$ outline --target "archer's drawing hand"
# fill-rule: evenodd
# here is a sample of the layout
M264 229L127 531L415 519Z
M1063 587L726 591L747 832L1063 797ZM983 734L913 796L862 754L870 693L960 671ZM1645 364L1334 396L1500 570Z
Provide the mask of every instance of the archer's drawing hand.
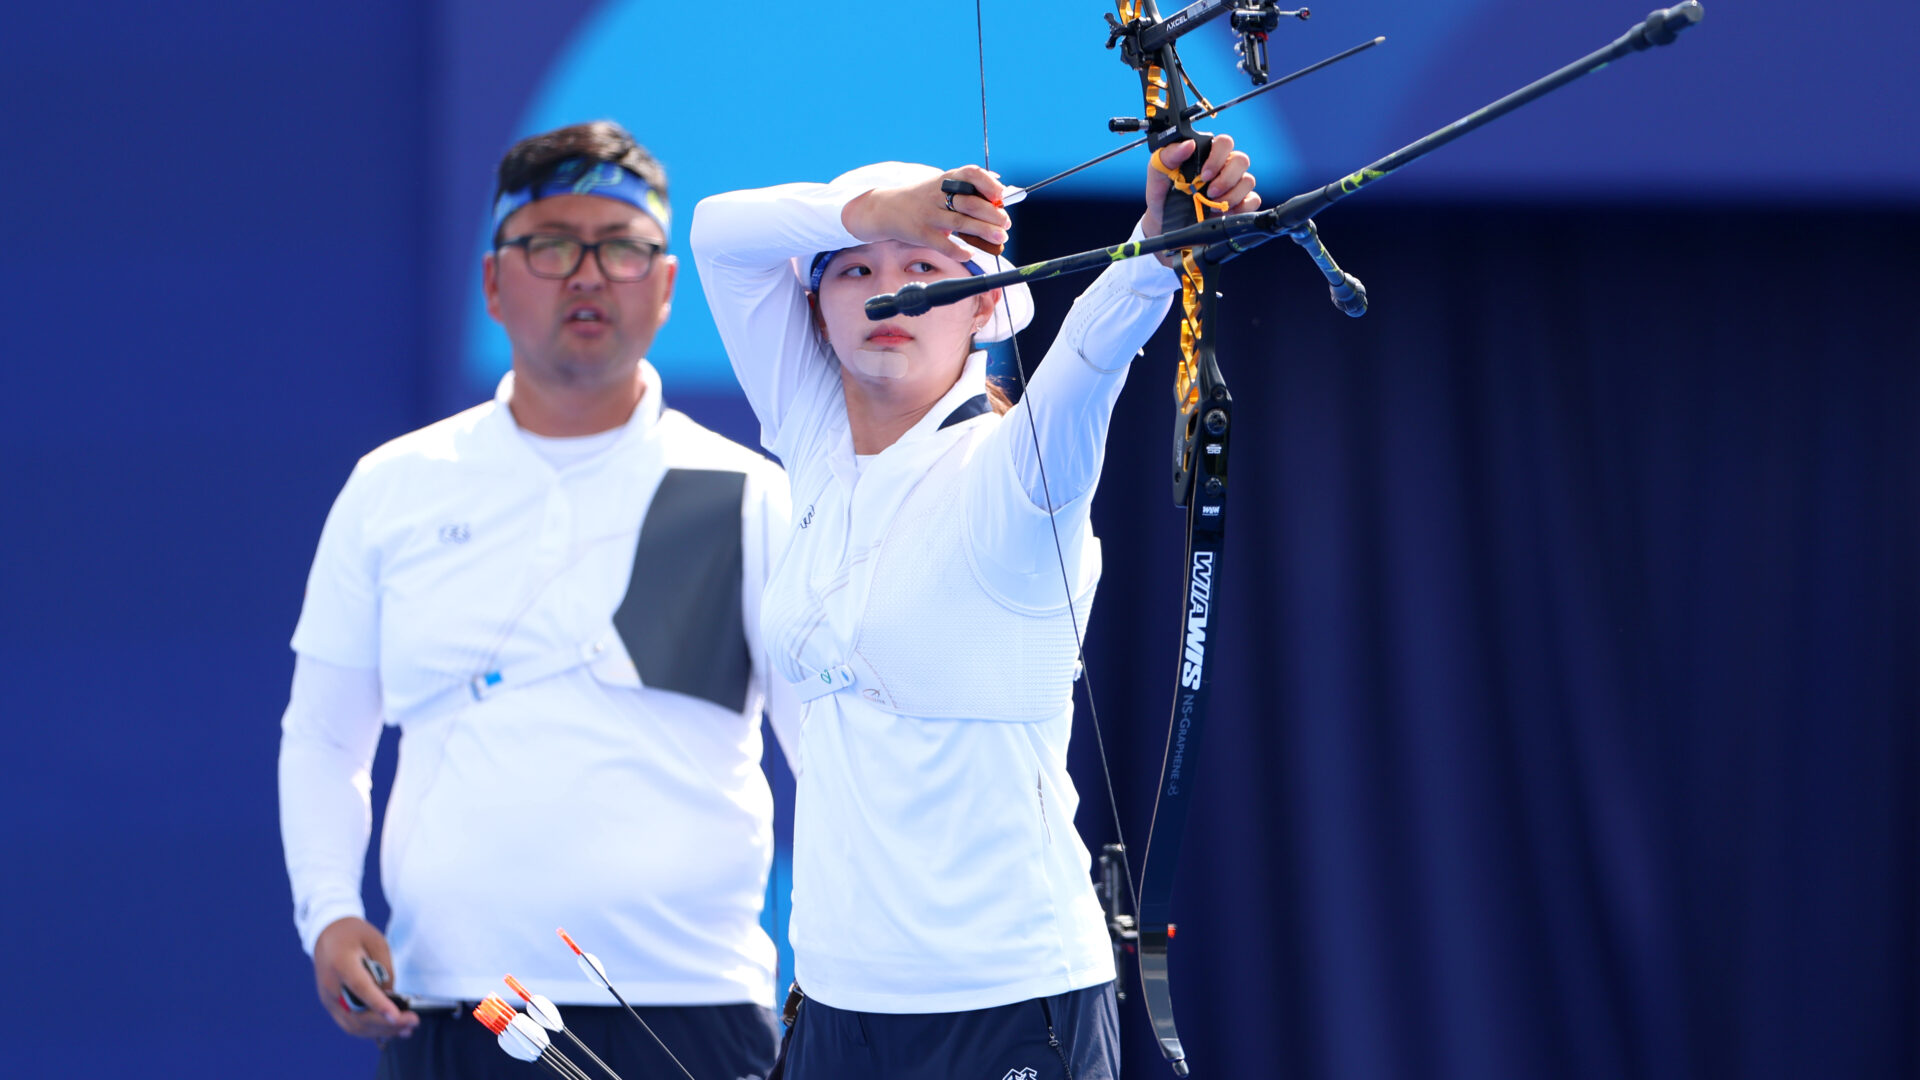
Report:
M969 234L1004 245L1012 219L995 203L1003 197L1004 186L996 175L971 164L900 187L875 189L851 201L842 212L842 220L848 231L864 242L895 240L943 251L957 250L961 259L972 257L949 237L954 232ZM947 209L948 196L940 190L941 182L952 178L973 184L979 195L954 195L951 210Z

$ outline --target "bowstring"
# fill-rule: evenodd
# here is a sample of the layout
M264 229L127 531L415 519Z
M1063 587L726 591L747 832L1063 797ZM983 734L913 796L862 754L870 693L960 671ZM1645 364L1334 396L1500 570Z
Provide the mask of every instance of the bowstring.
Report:
M1041 484L1074 637L1079 676L1085 683L1087 703L1110 809L1115 838L1120 847L1120 859L1126 891L1136 917L1139 911L1139 897L1131 870L1129 850L1121 820L1116 789L1097 709L1090 668L1086 662L1082 632L1074 602L1075 590L1064 557L1064 551L1031 403L1028 398L1029 383L1018 341L1018 328L1012 324L1012 312L1008 305L1009 338L1026 418ZM991 172L987 112L987 92L984 58L984 22L981 8L982 0L975 0L977 48L980 78L984 169Z
M983 19L981 9L982 0L976 0L976 20L977 54L981 102L983 145L983 169L991 173L990 140L988 122L987 94L984 55Z

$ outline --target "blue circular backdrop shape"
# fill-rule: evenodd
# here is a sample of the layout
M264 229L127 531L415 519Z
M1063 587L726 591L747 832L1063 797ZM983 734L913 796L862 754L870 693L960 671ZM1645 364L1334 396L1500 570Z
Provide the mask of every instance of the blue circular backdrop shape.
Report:
M827 178L869 161L896 159L950 166L984 162L979 41L983 35L991 166L1012 183L1032 182L1113 147L1105 118L1138 112L1138 78L1105 48L1104 5L989 3L978 34L972 5L906 5L878 0L849 0L833 5L833 18L795 18L769 33L715 17L710 7L612 0L585 18L526 108L517 136L602 117L627 126L668 167L675 218L671 249L681 258L675 305L649 356L673 389L708 393L733 389L732 375L685 246L685 227L699 198L729 190ZM1219 124L1258 160L1263 190L1286 188L1300 170L1281 109L1261 104L1231 113ZM1182 55L1202 89L1221 101L1251 85L1233 68L1232 33L1223 25L1196 31ZM477 389L489 389L509 364L509 345L476 294L467 304L462 365ZM1124 196L1140 187L1146 166L1145 155L1131 153L1063 182L1056 190ZM1281 46L1276 35L1273 67L1283 70L1321 44ZM474 241L477 255L488 242L483 232Z

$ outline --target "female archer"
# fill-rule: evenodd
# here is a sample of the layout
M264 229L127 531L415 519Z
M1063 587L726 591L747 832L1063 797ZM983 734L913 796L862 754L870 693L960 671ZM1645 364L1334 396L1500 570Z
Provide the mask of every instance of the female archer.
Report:
M998 205L1004 187L986 170L879 163L822 184L792 184L713 197L698 205L689 238L709 304L768 447L788 468L796 527L762 604L770 661L805 701L799 758L791 935L801 1000L784 1055L786 1080L865 1077L986 1080L1020 1074L1086 1079L1117 1075L1119 1056L1111 944L1073 819L1079 798L1066 769L1078 644L1102 565L1089 520L1110 414L1132 358L1168 312L1179 281L1168 263L1142 257L1114 263L1076 301L1018 406L989 386L983 343L1008 339L1034 312L1024 283L910 317L869 322L863 302L908 283L996 272L1007 264L957 242L956 232L1003 244L1011 221ZM1259 207L1246 157L1217 135L1198 181L1234 213ZM1150 170L1137 237L1158 235L1168 178ZM1162 149L1162 163L1177 169L1194 151L1190 141ZM978 195L943 195L946 179L970 182Z

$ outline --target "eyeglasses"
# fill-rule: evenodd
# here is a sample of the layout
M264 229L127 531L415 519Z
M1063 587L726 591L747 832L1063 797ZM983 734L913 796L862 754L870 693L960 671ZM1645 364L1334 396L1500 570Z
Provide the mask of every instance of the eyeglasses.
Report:
M613 238L594 243L586 243L568 236L551 234L530 234L501 242L498 248L517 247L523 250L529 271L538 277L561 280L569 278L577 272L589 251L594 254L601 272L608 280L618 282L638 282L647 276L657 255L664 249L664 245L631 238Z

